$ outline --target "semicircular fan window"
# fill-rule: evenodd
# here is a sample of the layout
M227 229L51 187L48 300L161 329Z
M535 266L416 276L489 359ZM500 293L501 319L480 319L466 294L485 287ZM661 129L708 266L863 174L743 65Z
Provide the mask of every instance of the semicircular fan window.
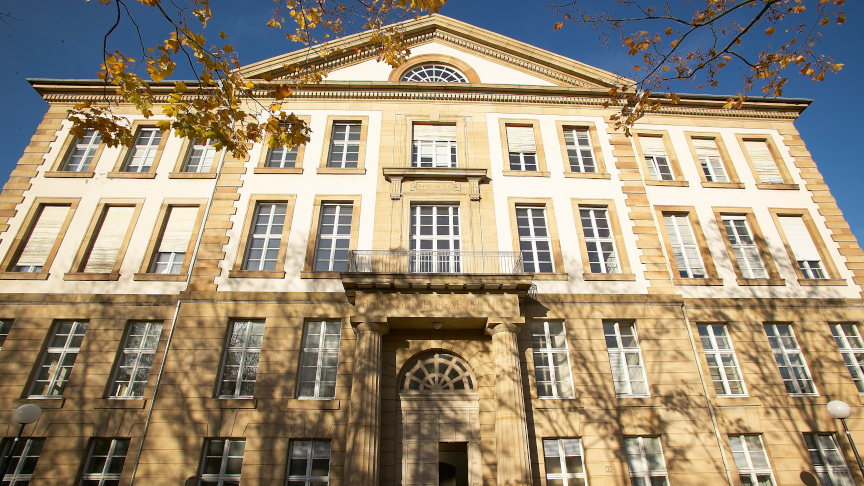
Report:
M403 391L439 391L474 390L474 381L465 362L459 358L448 354L434 354L419 358L403 376L399 388Z
M403 74L400 81L421 82L452 83L468 83L467 79L461 72L450 66L442 64L421 64L410 69Z

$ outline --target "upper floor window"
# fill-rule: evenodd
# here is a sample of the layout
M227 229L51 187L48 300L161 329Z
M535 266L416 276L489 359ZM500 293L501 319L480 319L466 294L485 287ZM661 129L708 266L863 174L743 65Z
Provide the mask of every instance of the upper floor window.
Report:
M457 133L455 125L440 125L416 124L413 128L412 167L457 167Z
M183 167L183 172L200 173L210 172L217 151L213 144L213 140L200 141L202 140L195 140L189 149L187 157Z
M717 146L715 139L707 139L693 138L692 142L701 166L706 182L721 182L726 183L731 181L726 171L721 154Z
M89 324L85 321L59 321L55 326L32 384L28 397L53 397L60 398L68 381Z
M563 129L565 144L571 172L577 172L590 173L597 172L588 128L565 126Z
M61 171L78 172L86 172L90 169L90 165L98 149L101 142L101 136L94 129L85 130L83 137L75 137L74 145L68 154L60 169Z
M821 255L802 217L800 216L780 216L778 219L790 248L794 259L805 279L826 279L828 277L823 267Z
M634 323L604 322L603 327L613 378L613 384L617 396L648 396L649 392L642 359L641 351Z
M624 441L626 456L632 486L669 486L665 462L659 437L626 437Z
M109 397L142 397L147 383L162 330L162 322L155 322L140 321L131 323L122 348L112 384L109 393Z
M709 368L709 372L716 392L718 396L737 395L746 395L746 391L733 347L725 325L698 325L698 331Z
M259 203L256 207L243 266L243 270L276 270L287 206L285 203Z
M759 181L764 184L782 184L786 182L780 171L766 140L748 140L744 139L743 145L752 163Z
M764 328L767 335L785 387L790 395L818 395L802 352L791 326L787 324L765 324Z
M225 355L220 383L219 397L224 398L253 398L265 326L265 322L257 321L239 321L232 323L226 346Z
M831 328L833 336L840 350L846 365L860 394L864 394L864 344L857 328L857 325L849 323L850 324L831 324Z
M313 267L313 271L347 271L349 262L349 250L350 246L353 214L353 204L326 204L321 206L317 239L315 249L315 255Z
M161 130L157 128L141 128L138 132L134 144L129 151L126 161L122 168L122 172L149 172L154 161L162 140L163 134Z
M722 220L735 259L744 279L768 278L768 275L760 255L758 247L754 239L746 216L723 215Z
M532 332L532 343L537 391L539 398L569 398L574 396L574 392L571 377L566 334L563 321L533 321L531 326Z
M41 273L44 266L48 261L69 214L70 206L56 206L42 205L33 225L28 234L12 271L16 272Z
M640 135L639 139L648 169L650 179L660 181L671 181L675 179L670 163L669 157L662 137L656 136L644 136Z
M431 64L422 64L410 69L403 74L400 81L421 82L452 83L468 83L467 78L461 72L450 66L442 64Z
M298 380L298 398L326 399L335 398L339 352L341 340L341 321L307 321L301 356L300 372Z
M299 150L299 146L295 145L293 148L289 149L283 146L268 149L268 155L265 163L265 167L272 168L295 168L297 162Z
M239 485L240 483L243 459L245 451L245 439L226 439L220 438L208 440L206 444L198 484L202 485L224 486Z
M522 253L524 270L528 272L553 272L554 268L552 260L551 241L547 227L545 208L541 207L522 207L516 206L516 212L520 249Z
M72 270L87 273L100 273L109 274L118 270L117 265L122 256L127 235L136 212L136 206L105 206L103 212L101 221L91 237L90 249L86 255L83 264Z
M358 164L361 141L361 132L362 126L360 122L335 122L332 128L331 143L327 167L344 168L357 168Z
M171 206L168 211L164 228L156 247L156 251L151 264L150 272L160 274L182 274L182 269L199 213L199 207Z
M683 278L706 278L705 268L701 258L699 246L693 231L687 214L664 214L663 219L679 275Z
M519 126L507 125L505 128L508 148L509 162L510 170L519 171L538 171L537 158L537 149L534 134L534 126Z
M580 208L580 217L589 260L591 273L621 273L616 250L614 238L609 222L607 208Z
M738 436L729 436L730 445L742 485L757 485L774 486L773 473L760 435L742 435Z
M410 272L429 273L461 273L461 248L459 214L459 206L447 205L435 206L417 205L411 207L410 226Z

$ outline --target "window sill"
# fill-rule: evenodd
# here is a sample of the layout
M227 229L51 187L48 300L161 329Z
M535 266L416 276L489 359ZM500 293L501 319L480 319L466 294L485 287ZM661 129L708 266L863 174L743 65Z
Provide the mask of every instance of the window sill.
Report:
M120 274L118 273L93 273L75 272L72 272L64 274L64 280L71 281L115 281L119 280Z
M22 399L12 399L10 405L16 408L22 405L29 404L35 404L44 409L62 409L65 403L65 399L61 396L59 397L29 397Z
M44 177L49 178L91 178L95 175L93 171L84 171L80 172L70 171L47 171L44 173Z
M558 273L524 272L527 274L533 275L534 280L569 280L569 275L566 273Z
M284 279L286 274L284 271L265 271L243 270L229 270L229 278L259 278L280 279Z
M590 173L574 172L564 171L564 178L575 178L598 179L611 179L611 175L608 173Z
M636 276L632 273L609 273L603 274L587 273L583 273L583 279L587 281L636 281Z
M678 286L723 286L723 279L719 278L673 278L674 284Z
M145 273L136 273L132 276L134 281L177 281L181 282L187 280L187 274L167 274Z
M155 172L126 172L112 171L107 174L107 178L112 179L122 179L126 178L133 179L153 179L157 176Z
M217 174L212 172L197 173L195 172L170 172L168 177L171 179L215 179Z
M366 168L347 168L325 167L320 167L316 169L318 174L345 175L366 175Z
M107 398L95 401L96 402L93 407L95 409L128 409L133 410L146 408L147 400L142 397L115 397L113 398Z
M758 189L779 190L799 190L800 188L798 184L791 183L773 184L757 183L756 186Z
M736 281L739 286L786 286L785 280L781 279L748 279L738 278Z
M303 279L337 279L341 278L341 272L335 271L301 271L300 278Z
M266 167L256 167L253 169L253 173L258 174L303 174L303 168L296 167L288 168Z
M287 404L287 409L292 410L340 410L341 402L337 399L288 399Z
M549 177L551 176L550 172L546 171L530 171L508 170L503 170L503 176L510 176L533 177Z
M0 272L0 280L47 280L50 273L46 272L32 273L30 272Z
M239 398L225 397L223 398L219 398L207 399L204 405L205 409L257 409L257 399L251 398Z
M738 182L714 182L702 181L702 188L716 188L739 189L745 189L745 184Z
M685 187L689 187L689 181L667 180L646 180L644 185L655 186L664 186Z
M847 285L847 281L844 279L797 279L799 286L843 286Z

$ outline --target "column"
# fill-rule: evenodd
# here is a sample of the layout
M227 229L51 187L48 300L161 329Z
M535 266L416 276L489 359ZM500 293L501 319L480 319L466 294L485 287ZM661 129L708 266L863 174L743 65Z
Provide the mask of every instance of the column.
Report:
M523 393L520 361L516 335L521 330L522 322L489 322L487 326L487 333L492 335L495 379L496 420L495 424L497 457L497 484L511 486L532 484L532 477L528 441L527 424Z
M380 396L381 352L382 336L388 332L387 324L376 322L352 322L357 338L356 342L350 404L345 471L345 484L360 486L378 486L379 462L380 418L381 401Z

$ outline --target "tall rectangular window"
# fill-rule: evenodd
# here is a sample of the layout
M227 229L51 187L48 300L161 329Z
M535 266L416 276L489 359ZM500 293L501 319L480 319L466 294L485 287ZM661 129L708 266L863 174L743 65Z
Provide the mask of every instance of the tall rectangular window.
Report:
M339 350L341 339L341 321L310 321L306 322L300 368L300 374L298 382L298 398L326 399L335 397Z
M706 181L709 182L730 182L720 153L717 147L715 139L700 139L694 138L691 139L698 158Z
M640 135L639 140L647 166L650 180L662 181L672 181L674 178L664 142L662 137L654 136L646 136Z
M523 259L523 264L525 272L537 272L550 273L554 271L554 266L552 259L551 241L547 225L545 207L522 207L516 206L517 225L520 247Z
M831 324L831 330L845 363L860 394L864 394L864 342L855 324Z
M436 167L453 168L457 167L457 131L455 125L444 125L414 124L413 129L412 167Z
M17 272L38 273L42 271L59 236L70 210L70 206L54 206L42 205L35 219L35 223L30 230L23 247L11 271Z
M86 129L82 138L76 137L72 147L68 155L59 170L71 172L87 172L90 168L92 160L98 149L101 142L101 137L99 133L92 129Z
M128 451L130 439L93 439L84 470L79 486L119 486L122 472Z
M459 214L459 206L444 205L438 206L415 205L411 207L410 264L409 272L434 273L461 273L461 248Z
M546 484L550 486L583 486L587 483L580 438L561 438L559 439L543 439L543 446L546 480Z
M329 483L330 458L331 454L331 440L291 440L286 486L321 486Z
M15 442L11 440L7 440L4 448L2 457L9 459L1 482L3 486L28 486L44 446L45 439L22 439Z
M134 206L106 206L100 222L92 241L83 269L83 273L113 273L121 250L136 209Z
M157 128L141 128L138 132L134 144L130 149L125 163L122 169L123 172L149 172L154 161L163 135L162 131Z
M821 256L802 217L798 216L780 216L778 219L794 256L794 260L806 279L825 279L827 276L823 268Z
M766 141L764 140L743 140L743 144L757 173L760 182L764 184L782 184L785 182L772 153Z
M13 320L9 319L0 320L0 349L1 349L6 340L11 329L13 324Z
M632 486L669 486L666 468L659 437L626 437L624 440L628 466Z
M151 265L150 273L165 274L181 274L188 248L199 212L199 207L190 207L170 206L161 236L157 244L157 250Z
M735 259L743 277L746 279L767 278L768 276L759 253L759 250L754 239L746 216L739 216L723 215L722 219L728 239L732 248Z
M253 398L265 326L265 323L260 321L237 321L232 323L228 338L220 383L219 396L223 398Z
M780 324L765 324L764 328L767 335L787 392L791 395L816 395L817 392L805 360L790 325Z
M243 270L276 270L287 206L285 203L257 203L243 265Z
M537 392L539 398L570 398L574 396L574 392L572 383L566 334L563 321L532 321L532 343Z
M822 486L854 486L855 484L844 458L839 449L834 434L804 434L805 442L818 477Z
M213 140L196 140L191 143L186 160L183 166L183 172L200 173L210 172L217 151L213 144Z
M156 350L158 346L163 326L161 322L154 322L140 321L131 323L121 351L116 369L109 393L109 397L122 398L142 397L148 381Z
M729 436L729 442L742 486L774 486L775 484L771 467L760 435L742 435L738 436Z
M506 125L505 128L508 148L509 162L509 169L515 171L538 171L537 158L537 151L533 126L518 126Z
M571 172L593 173L597 171L590 139L588 128L575 127L563 126L565 144Z
M278 168L292 168L296 167L299 150L299 145L289 149L283 146L273 148L269 148L265 164L265 167Z
M698 330L714 387L718 396L735 396L746 395L746 391L734 350L725 325L699 325Z
M664 214L663 217L679 276L683 278L705 278L706 274L699 247L693 231L687 214Z
M239 486L240 482L245 445L245 439L209 439L206 444L199 478L201 486Z
M348 271L353 212L353 204L323 204L321 207L315 252L313 271Z
M49 342L41 361L29 394L30 397L61 397L70 375L89 323L85 321L58 321L55 325Z
M327 167L346 168L357 168L358 164L362 125L358 122L335 122L333 125L328 163Z
M605 322L603 325L606 344L611 367L614 387L617 396L648 396L648 387L642 360L641 352L634 323Z
M609 222L607 208L580 208L580 217L588 255L591 273L621 273L613 235Z

